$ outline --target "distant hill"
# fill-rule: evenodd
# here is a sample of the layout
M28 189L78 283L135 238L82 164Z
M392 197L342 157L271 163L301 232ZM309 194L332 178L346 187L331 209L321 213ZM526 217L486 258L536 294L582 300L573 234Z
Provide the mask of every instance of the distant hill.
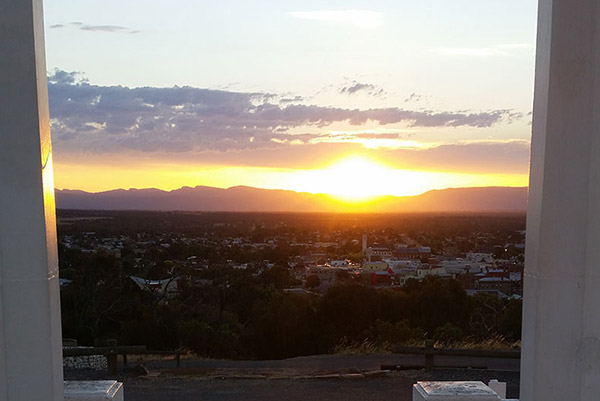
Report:
M345 212L349 211L366 212L522 212L526 210L527 188L515 187L456 188L430 191L417 196L398 197L388 196L380 198L371 202L357 205L338 200L328 195L320 194L300 193L287 190L271 190L240 186L225 189L199 186L194 188L184 187L176 190L166 191L155 189L120 189L97 193L92 193L76 190L56 190L56 206L62 209L109 210L200 211L265 212Z

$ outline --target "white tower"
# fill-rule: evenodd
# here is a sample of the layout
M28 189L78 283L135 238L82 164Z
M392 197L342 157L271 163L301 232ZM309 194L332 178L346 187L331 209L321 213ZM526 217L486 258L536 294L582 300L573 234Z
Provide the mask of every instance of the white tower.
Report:
M3 0L0 6L0 252L0 401L64 401L57 251L50 128L47 93L42 0Z

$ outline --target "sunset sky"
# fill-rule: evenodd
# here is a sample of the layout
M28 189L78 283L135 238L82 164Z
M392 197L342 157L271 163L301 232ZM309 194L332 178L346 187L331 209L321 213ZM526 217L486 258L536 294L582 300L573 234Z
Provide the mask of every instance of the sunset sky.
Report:
M118 188L148 188L174 189L184 186L208 185L224 188L237 185L333 193L350 199L376 195L412 195L436 188L475 186L527 186L532 103L536 0L318 1L78 0L45 0L46 41L56 187L97 191Z

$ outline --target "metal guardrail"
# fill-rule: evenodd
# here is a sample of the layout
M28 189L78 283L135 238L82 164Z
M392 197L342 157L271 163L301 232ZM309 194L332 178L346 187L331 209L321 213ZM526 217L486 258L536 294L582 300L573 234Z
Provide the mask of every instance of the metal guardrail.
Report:
M435 348L433 340L426 340L426 347L418 347L396 346L392 348L392 353L403 354L410 354L425 355L425 369L430 370L434 368L434 356L454 356L471 357L494 358L520 359L521 355L520 349L510 350L487 350L465 349L439 348Z
M127 366L127 355L173 355L175 358L177 368L180 366L180 360L181 352L177 351L159 351L147 350L146 346L116 346L112 347L75 348L63 348L63 357L73 357L82 356L101 355L105 356L107 360L107 367L110 374L117 374L117 360L118 354L122 356L124 365Z
M146 346L118 346L116 347L104 347L82 348L63 348L63 356L66 357L86 356L93 355L109 355L130 354L143 353L147 351Z

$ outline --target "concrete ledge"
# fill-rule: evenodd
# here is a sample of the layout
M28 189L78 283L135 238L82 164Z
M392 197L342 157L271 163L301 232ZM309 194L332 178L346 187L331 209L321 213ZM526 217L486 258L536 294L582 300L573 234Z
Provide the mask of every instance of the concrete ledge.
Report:
M489 387L480 381L426 381L413 384L413 401L500 401L501 399L498 394Z
M124 401L123 388L123 384L120 382L108 380L109 381L64 381L64 401L102 401L107 400L120 401Z

